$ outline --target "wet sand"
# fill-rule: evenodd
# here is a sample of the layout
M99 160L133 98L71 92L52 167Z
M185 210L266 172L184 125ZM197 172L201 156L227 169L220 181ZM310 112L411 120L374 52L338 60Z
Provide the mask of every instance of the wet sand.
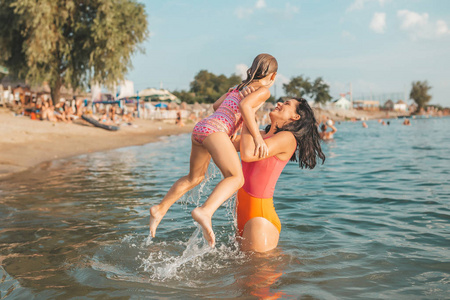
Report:
M96 152L136 145L141 145L156 141L161 137L165 136L191 132L194 124L188 124L181 128L175 125L173 121L167 122L147 120L135 120L131 126L121 126L119 131L114 132L94 127L80 120L71 123L67 123L31 120L30 117L16 116L8 109L0 108L0 179L4 179L15 173L24 171L30 168L51 160L65 158L92 152Z

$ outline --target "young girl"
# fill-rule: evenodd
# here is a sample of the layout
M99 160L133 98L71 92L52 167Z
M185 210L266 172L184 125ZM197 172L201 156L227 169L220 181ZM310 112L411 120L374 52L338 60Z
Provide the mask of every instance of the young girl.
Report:
M255 120L255 112L270 96L269 88L274 82L278 66L276 59L268 54L260 54L254 60L251 68L247 70L247 78L239 85L220 97L213 105L215 112L210 116L197 123L193 130L192 137L192 145L189 174L177 180L160 203L150 208L150 231L153 238L158 225L170 207L174 203L187 192L199 184L203 180L211 158L220 170L224 178L219 182L203 205L194 209L191 214L194 220L198 222L202 227L205 238L211 247L215 247L215 237L212 227L211 219L216 210L243 185L244 181L240 160L230 137L235 134L243 120L253 138L255 145L255 156L264 157L268 155L268 149L260 133ZM252 87L257 90L243 99L238 93L246 86Z

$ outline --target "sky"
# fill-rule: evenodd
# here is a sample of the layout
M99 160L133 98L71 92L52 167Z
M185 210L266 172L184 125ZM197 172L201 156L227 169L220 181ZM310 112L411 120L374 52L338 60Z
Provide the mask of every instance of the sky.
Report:
M141 46L146 53L136 53L132 58L133 68L125 77L134 82L135 91L151 87L172 90L188 90L191 81L200 70L205 69L217 75L243 74L258 53L269 53L277 59L279 67L275 86L270 90L277 98L284 95L282 85L294 77L301 75L314 79L320 76L330 85L330 94L335 100L343 93L348 93L351 87L354 98L386 95L409 96L412 81L427 81L431 87L432 103L450 107L450 1L444 0L311 0L307 1L261 0L217 1L183 0L142 0L148 16L149 37Z

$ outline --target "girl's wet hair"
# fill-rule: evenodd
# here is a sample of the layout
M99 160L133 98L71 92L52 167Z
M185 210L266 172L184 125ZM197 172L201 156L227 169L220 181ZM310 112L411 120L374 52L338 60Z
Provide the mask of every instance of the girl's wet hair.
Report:
M281 127L281 128L277 126L275 134L281 131L287 131L292 132L297 142L297 149L292 156L290 160L293 161L299 161L300 168L306 168L313 169L316 165L316 156L321 159L323 164L325 160L325 156L321 149L320 140L320 136L318 131L317 124L313 111L305 99L301 98L291 98L299 102L298 103L296 109L296 113L300 115L300 119L288 123ZM266 134L270 129L271 125L268 125L265 130Z
M271 73L277 72L278 66L277 60L273 56L269 54L263 54L258 55L254 60L251 67L247 71L247 78L238 85L237 89L240 90L249 84L254 80L262 79Z

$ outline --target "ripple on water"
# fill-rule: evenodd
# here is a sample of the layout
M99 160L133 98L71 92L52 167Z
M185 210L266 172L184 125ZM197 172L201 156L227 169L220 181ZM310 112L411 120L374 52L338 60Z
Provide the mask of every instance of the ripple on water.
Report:
M46 163L17 177L0 183L0 298L9 293L8 297L21 299L86 298L240 298L245 299L274 298L351 299L443 299L448 297L450 261L448 250L450 203L448 152L450 141L446 137L449 119L415 120L411 127L401 126L401 122L393 120L389 129L371 121L367 130L361 128L360 123L342 123L334 141L322 145L328 161L312 170L300 170L297 163L288 164L277 185L274 202L282 224L279 247L265 256L239 252L236 242L233 208L235 199L228 201L214 215L213 224L217 237L217 248L212 250L204 243L201 232L192 221L190 210L203 203L221 177L219 171L211 164L206 181L173 206L158 228L156 239L148 240L148 208L159 202L174 181L188 171L190 136L170 137L159 143L80 156L76 158Z

